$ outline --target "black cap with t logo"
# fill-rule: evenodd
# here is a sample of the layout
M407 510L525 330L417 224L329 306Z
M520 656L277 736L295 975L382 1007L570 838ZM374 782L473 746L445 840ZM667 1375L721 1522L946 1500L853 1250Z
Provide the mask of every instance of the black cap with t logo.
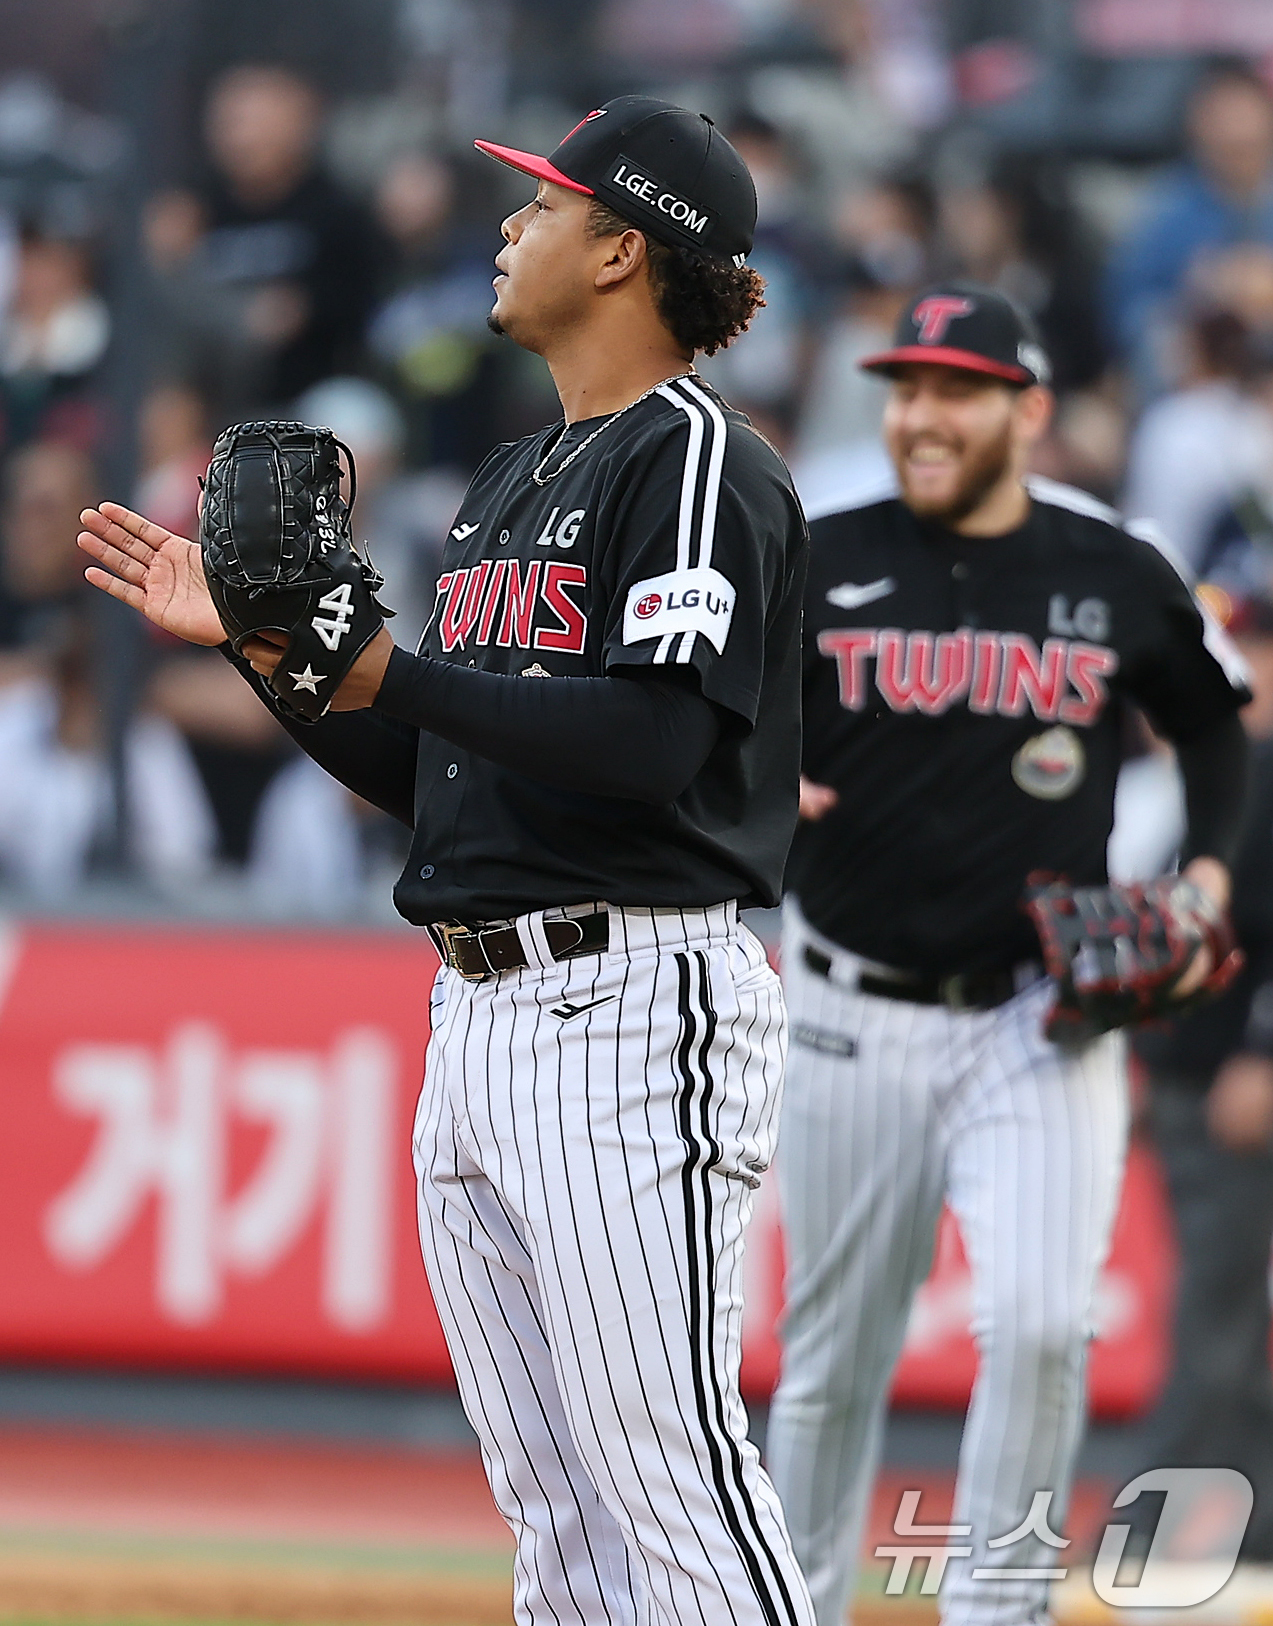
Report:
M603 201L626 219L661 242L741 265L752 245L757 209L755 188L744 161L707 117L646 96L629 95L614 99L587 115L547 158L480 140L474 144L481 150L520 171Z
M997 290L970 282L949 282L925 290L910 304L898 321L891 349L865 357L857 365L866 370L889 373L905 363L937 364L990 375L1021 386L1047 383L1052 373L1035 324L1025 312Z

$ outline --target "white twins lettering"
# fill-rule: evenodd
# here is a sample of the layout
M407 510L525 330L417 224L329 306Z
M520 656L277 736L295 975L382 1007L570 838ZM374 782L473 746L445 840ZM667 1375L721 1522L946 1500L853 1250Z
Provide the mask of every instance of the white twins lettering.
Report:
M587 588L586 566L541 559L525 562L512 558L499 558L445 573L438 579L439 629L443 650L448 653L469 643L485 647L493 638L496 645L583 653L587 626L583 612L572 593ZM550 612L554 624L536 626L538 605Z
M1106 679L1118 669L1118 654L1106 646L1060 637L1047 638L1041 649L1029 635L960 629L944 633L882 629L827 629L818 636L819 652L836 661L841 704L847 709L861 712L868 703L867 661L874 659L874 687L893 711L940 715L962 700L973 713L1017 717L1031 710L1038 719L1084 726L1096 721L1109 697Z

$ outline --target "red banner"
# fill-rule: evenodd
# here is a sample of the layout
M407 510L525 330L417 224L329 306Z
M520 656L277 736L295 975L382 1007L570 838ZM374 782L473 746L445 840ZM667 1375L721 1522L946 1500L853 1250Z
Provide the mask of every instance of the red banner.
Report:
M428 1033L428 992L437 961L426 939L399 935L23 926L0 943L0 1062L8 1132L0 1149L0 1357L427 1381L449 1379L446 1350L426 1286L416 1235L409 1137ZM1170 1251L1154 1169L1143 1153L1133 1156L1111 1262L1102 1279L1091 1374L1095 1408L1116 1415L1141 1409L1160 1382ZM968 1331L968 1279L956 1228L946 1219L932 1275L918 1296L895 1389L903 1404L963 1405L976 1361ZM765 1394L776 1376L782 1257L772 1182L766 1182L748 1248L745 1374L750 1393Z
M409 1134L428 1033L428 994L437 961L428 942L404 937L160 930L72 929L25 927L15 944L0 1024L0 1059L10 1131L0 1152L0 1235L6 1290L0 1298L0 1350L11 1357L75 1359L426 1379L449 1377L445 1348L423 1277L415 1231Z

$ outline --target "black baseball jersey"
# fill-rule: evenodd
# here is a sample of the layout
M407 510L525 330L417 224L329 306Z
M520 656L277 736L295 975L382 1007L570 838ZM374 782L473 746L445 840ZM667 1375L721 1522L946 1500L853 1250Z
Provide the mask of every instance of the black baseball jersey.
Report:
M1166 736L1183 739L1226 717L1248 698L1240 659L1161 550L1123 528L1115 514L1084 494L1048 481L1031 481L1031 513L1022 528L999 538L970 538L919 520L894 496L814 520L806 606L804 648L805 774L838 790L840 802L822 820L801 825L793 847L788 881L809 921L825 935L867 958L926 974L1001 969L1037 954L1037 940L1019 905L1027 874L1041 868L1084 884L1102 883L1122 746L1121 705L1133 699Z
M785 464L766 441L699 379L666 383L589 439L603 419L555 427L494 451L472 481L447 542L433 615L419 649L434 659L525 678L647 674L694 685L723 718L719 740L700 772L674 804L659 806L556 789L422 732L417 755L416 825L410 860L394 894L398 909L413 923L507 918L536 908L595 900L638 906L703 906L736 898L749 904L776 902L795 819L799 759L800 611L808 536Z

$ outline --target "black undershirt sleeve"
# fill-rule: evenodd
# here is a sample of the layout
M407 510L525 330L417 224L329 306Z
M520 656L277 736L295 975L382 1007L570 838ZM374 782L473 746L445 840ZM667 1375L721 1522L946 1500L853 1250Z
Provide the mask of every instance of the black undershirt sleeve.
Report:
M234 655L228 642L220 647L223 654L243 675L301 748L341 784L413 830L415 822L414 797L418 730L398 720L369 711L330 713L315 723L300 722L280 712L269 687L244 658Z
M720 726L712 704L687 686L651 678L577 677L532 678L492 673L412 655L399 648L392 653L374 711L433 734L511 770L560 789L662 805L677 799L702 767L716 743Z
M1244 808L1249 749L1246 735L1236 711L1184 740L1174 741L1183 780L1187 815L1187 831L1182 854L1182 865L1197 856L1213 856L1231 867L1237 850Z

